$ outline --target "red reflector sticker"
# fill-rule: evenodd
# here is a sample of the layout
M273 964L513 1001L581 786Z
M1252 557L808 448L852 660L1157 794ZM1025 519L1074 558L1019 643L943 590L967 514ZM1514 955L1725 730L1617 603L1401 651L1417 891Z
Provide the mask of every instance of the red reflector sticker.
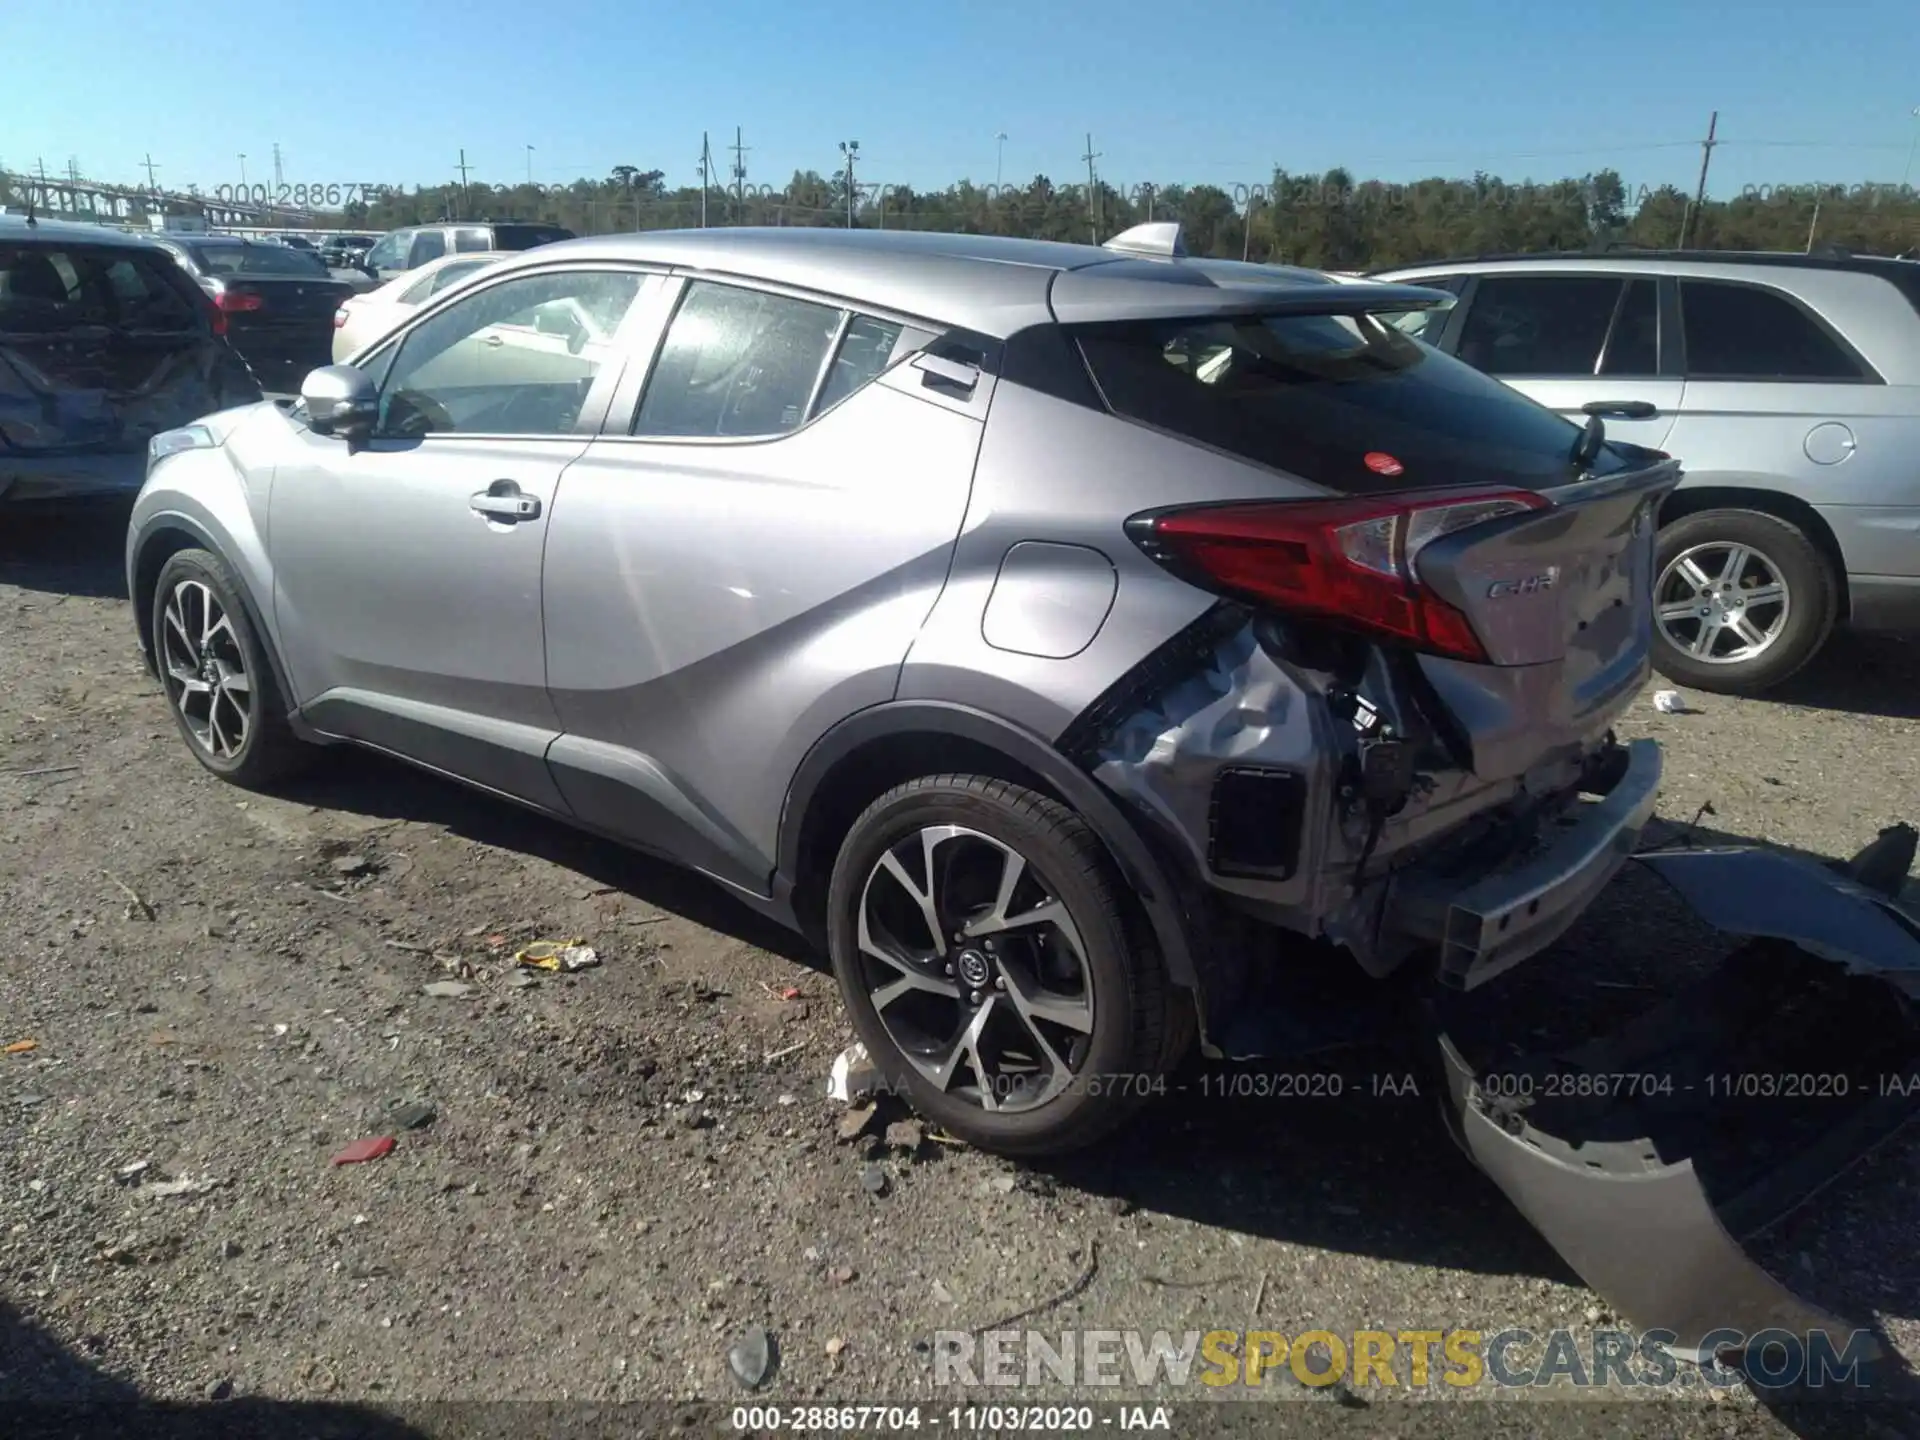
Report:
M1403 473L1404 467L1396 458L1383 452L1368 452L1363 458L1363 462L1371 471L1384 476L1397 476Z

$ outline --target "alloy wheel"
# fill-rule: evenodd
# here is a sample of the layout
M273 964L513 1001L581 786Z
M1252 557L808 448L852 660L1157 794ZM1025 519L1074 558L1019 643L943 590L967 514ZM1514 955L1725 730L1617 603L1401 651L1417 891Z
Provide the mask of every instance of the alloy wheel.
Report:
M209 586L199 580L183 579L174 586L163 609L160 644L164 685L192 740L215 760L230 761L238 757L246 745L252 722L253 691L244 652L230 617Z
M1778 566L1763 552L1739 543L1711 542L1684 549L1666 565L1655 588L1656 622L1666 640L1687 657L1709 664L1728 665L1752 661L1773 647L1786 627L1791 608L1791 595Z
M1068 1088L1090 1050L1095 1016L1093 980L1084 942L1065 905L1038 868L1006 844L971 828L946 825L921 828L890 846L871 869L860 894L857 939L869 998L888 1036L908 1063L941 1091L969 1099L985 1110L1011 1114L1045 1105Z

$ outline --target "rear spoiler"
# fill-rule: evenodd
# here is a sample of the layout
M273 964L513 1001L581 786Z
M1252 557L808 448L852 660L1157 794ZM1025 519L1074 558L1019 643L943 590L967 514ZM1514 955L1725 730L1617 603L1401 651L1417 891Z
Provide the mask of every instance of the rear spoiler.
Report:
M1336 315L1423 310L1453 305L1458 299L1450 292L1409 285L1363 281L1224 285L1196 270L1170 271L1165 265L1141 262L1145 268L1133 273L1125 259L1056 274L1048 297L1056 321L1067 325L1164 319L1188 319L1253 315Z

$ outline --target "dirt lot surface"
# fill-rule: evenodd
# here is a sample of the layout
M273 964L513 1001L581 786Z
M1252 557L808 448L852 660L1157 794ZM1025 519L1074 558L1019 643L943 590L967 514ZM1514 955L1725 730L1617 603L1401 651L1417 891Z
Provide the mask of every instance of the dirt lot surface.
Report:
M1057 1329L1588 1327L1611 1317L1433 1123L1432 1098L1374 1096L1379 1061L1342 1061L1339 1099L1227 1098L1198 1070L1118 1144L1070 1164L1028 1169L926 1138L912 1153L881 1138L843 1142L824 1078L847 1035L830 978L797 948L698 881L388 762L346 753L283 797L248 796L196 766L136 655L120 573L120 515L0 521L0 1044L33 1038L36 1049L0 1056L0 1402L84 1397L359 1402L740 1398L726 1355L748 1326L766 1325L779 1346L769 1401L934 1399L925 1341L1067 1297L1020 1324ZM1691 697L1699 713L1661 716L1643 698L1629 725L1669 747L1663 818L1724 834L1848 854L1893 820L1920 819L1920 664L1900 645L1845 642L1777 704ZM1837 1312L1877 1325L1909 1361L1920 1354L1920 1145L1886 1147L1765 1239L1768 1265ZM1625 879L1533 971L1526 994L1565 1008L1552 975L1657 981L1713 942L1647 879ZM1619 1433L1813 1434L1821 1423L1698 1389ZM598 967L525 982L509 959L524 941L575 936L597 948ZM397 1135L393 1153L363 1165L328 1164L349 1141ZM1506 1404L1474 1433L1553 1433ZM397 1125L395 1103L431 1106L430 1124ZM1868 1417L1832 1433L1905 1433Z

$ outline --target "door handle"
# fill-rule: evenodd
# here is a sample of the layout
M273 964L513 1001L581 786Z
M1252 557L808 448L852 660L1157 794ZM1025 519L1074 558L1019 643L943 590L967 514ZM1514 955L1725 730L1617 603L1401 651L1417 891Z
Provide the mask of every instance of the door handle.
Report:
M482 338L481 343L489 347L496 348L504 344L503 338L497 334L491 334Z
M1659 413L1656 406L1650 402L1638 400L1599 400L1582 405L1582 412L1587 415L1628 419L1646 419L1655 417Z
M492 520L509 523L536 518L541 512L541 503L537 497L525 494L511 481L497 481L485 491L470 496L470 509Z

